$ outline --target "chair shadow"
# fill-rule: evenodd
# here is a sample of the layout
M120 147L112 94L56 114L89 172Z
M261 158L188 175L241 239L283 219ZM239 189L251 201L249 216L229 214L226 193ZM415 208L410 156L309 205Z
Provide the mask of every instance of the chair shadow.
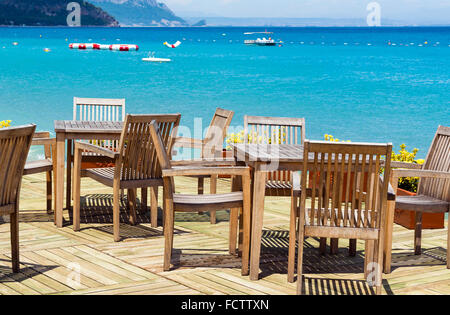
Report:
M81 197L80 214L81 231L89 229L93 229L111 234L113 234L113 195L107 194L92 194ZM161 208L158 208L158 228L154 228L142 225L151 223L150 208L144 209L139 199L136 200L136 225L131 225L130 221L127 196L120 199L120 232L122 239L132 238L138 239L163 236L162 227L162 222L163 212ZM182 234L187 232L175 228L174 234ZM83 227L83 224L104 224L101 226L93 226ZM69 211L70 223L73 223L73 211Z
M0 266L0 283L17 282L21 282L25 280L29 279L41 274L59 267L55 265L46 266L42 265L21 262L21 267L19 273L13 273L11 267L4 266ZM5 262L8 264L12 264L10 260L0 259L0 261Z
M446 257L447 253L447 249L440 247L435 247L431 248L423 249L421 255L414 255L414 249L409 250L401 249L392 249L397 252L392 254L392 261L391 268L393 272L396 268L406 267L424 267L431 266L446 265L447 260Z
M351 295L360 294L375 294L375 291L369 286L365 280L355 280L314 278L313 274L360 274L364 273L364 251L358 250L355 256L349 256L348 249L340 247L338 253L333 255L329 254L329 248L327 244L326 254L320 254L318 247L314 245L318 243L320 239L314 238L307 238L304 242L303 265L303 271L307 276L304 281L308 282L304 288L308 294L341 294L347 294ZM289 231L279 230L263 230L261 250L260 266L261 270L260 277L265 278L273 274L287 274L288 270L288 259ZM383 281L383 285L388 294L393 294L387 281Z
M376 295L376 292L374 288L369 286L365 280L332 279L324 278L304 277L303 281L303 285L302 294L313 295ZM384 279L382 284L386 291L387 295L394 295L387 281Z

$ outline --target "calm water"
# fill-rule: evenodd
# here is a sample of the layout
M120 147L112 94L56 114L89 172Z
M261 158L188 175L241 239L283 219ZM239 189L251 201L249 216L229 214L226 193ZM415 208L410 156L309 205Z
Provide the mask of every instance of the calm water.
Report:
M54 119L72 119L72 97L127 98L127 113L182 113L182 125L193 126L194 117L204 118L204 125L208 125L216 106L234 110L236 114L232 126L242 126L244 114L276 116L305 117L307 122L307 139L321 139L327 133L344 140L382 142L393 142L396 147L403 143L420 149L419 156L424 157L438 125L450 125L450 28L361 29L345 28L272 28L275 38L284 41L283 47L246 47L242 40L255 37L242 35L247 31L259 31L255 28L104 29L100 28L69 29L65 28L0 28L0 119L12 119L15 125L35 122L40 130L52 130ZM69 42L90 42L107 44L122 43L137 44L142 48L137 52L81 51L68 49ZM156 56L172 58L171 64L151 64L140 61L150 51L156 52ZM164 41L173 42L177 40L184 42L178 49L170 49L163 46ZM45 53L43 48L50 48L51 52Z

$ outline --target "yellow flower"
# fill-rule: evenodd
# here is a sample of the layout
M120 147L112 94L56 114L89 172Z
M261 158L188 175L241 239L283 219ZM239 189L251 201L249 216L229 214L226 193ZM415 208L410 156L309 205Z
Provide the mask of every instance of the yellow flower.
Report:
M324 137L326 141L333 142L351 142L350 140L342 141L341 140L337 138L336 139L332 136L334 135L325 134Z
M10 127L11 121L12 120L6 120L4 121L0 121L0 129L3 128Z

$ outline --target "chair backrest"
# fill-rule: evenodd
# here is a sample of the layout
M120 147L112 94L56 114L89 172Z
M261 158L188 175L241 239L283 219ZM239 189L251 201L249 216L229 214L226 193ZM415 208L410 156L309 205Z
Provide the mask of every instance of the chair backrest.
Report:
M73 112L73 120L86 121L124 121L125 117L125 99L104 99L84 98L80 98L74 97Z
M439 126L434 138L423 167L426 170L433 170L437 171L450 172L450 127ZM418 194L421 194L433 197L438 199L445 200L450 202L450 180L443 179L421 178L418 187Z
M43 145L44 147L44 155L46 159L52 158L52 146L49 144L42 144L38 141L41 139L49 139L50 137L50 132L35 132L33 137L32 146L37 145Z
M381 229L386 209L392 148L392 144L350 144L323 142L316 142L304 141L304 160L301 187L302 191L301 204L305 210L307 194L311 199L311 209L308 213L307 219L310 225L319 226L369 228ZM382 171L381 161L386 160L386 166L381 179L380 175Z
M209 127L206 134L205 138L206 142L202 150L202 158L207 158L222 157L223 145L226 137L227 131L231 123L234 113L233 111L217 108Z
M150 131L150 123L156 120L162 137L163 145L167 152L171 152L173 145L173 138L177 131L181 117L181 114L168 114L166 115L127 115L125 121L119 145L120 154L118 162L116 166L116 174L121 174L120 180L126 181L129 180L144 180L162 178L161 167L158 161L155 146Z
M153 143L154 143L156 152L157 153L157 157L162 170L170 169L171 167L171 161L168 152L172 152L166 150L165 147L164 141L162 136L161 131L156 121L153 121L150 125L150 131Z
M244 116L244 143L257 144L290 144L294 145L303 143L305 139L305 118L299 118L267 117L259 116ZM269 181L274 181L280 183L291 182L291 172L285 171L275 171L269 173L267 177Z
M302 144L305 139L305 118L291 118L273 117L251 116L244 116L244 142L254 144L256 143L261 144Z
M34 125L27 125L29 126L17 127L12 127L4 129L0 129L0 214L2 209L11 210L17 206L22 175L36 126Z

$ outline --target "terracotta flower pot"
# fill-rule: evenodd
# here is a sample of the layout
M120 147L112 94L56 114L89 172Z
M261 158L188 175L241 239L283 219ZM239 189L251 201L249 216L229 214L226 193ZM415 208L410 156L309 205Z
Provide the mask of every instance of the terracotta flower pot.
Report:
M445 213L423 213L422 222L422 229L440 229L444 228ZM414 230L415 226L415 218L416 212L414 211L403 210L395 209L394 222L410 230ZM400 196L413 196L417 194L398 188L397 195Z

